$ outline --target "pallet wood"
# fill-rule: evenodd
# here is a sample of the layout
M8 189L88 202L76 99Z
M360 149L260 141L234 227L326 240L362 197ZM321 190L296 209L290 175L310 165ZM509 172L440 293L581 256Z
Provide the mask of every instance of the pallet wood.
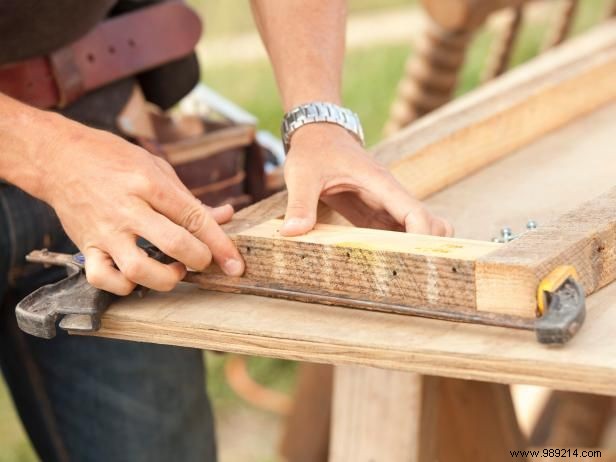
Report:
M498 79L430 114L373 148L375 154L409 190L420 198L424 198L464 178L552 131L616 99L616 86L612 83L616 70L616 22L612 20L588 33L536 58L530 63L515 69Z
M524 316L533 316L536 303L536 289L542 278L558 265L568 264L575 266L587 296L616 279L616 186L606 193L583 204L569 212L476 261L475 265L477 289L477 310L482 311L499 312Z
M578 393L555 391L549 398L539 418L530 438L530 443L537 447L569 447L574 448L588 447L599 447L602 441L605 430L610 419L616 410L613 406L614 401L611 397Z
M295 388L291 412L286 420L285 429L281 444L280 453L283 460L290 462L324 462L328 461L329 446L330 420L333 384L333 368L329 365L309 363L302 363L298 371L297 384Z
M424 307L433 307L456 310L467 309L532 318L536 316L537 287L543 278L559 265L574 265L587 295L616 280L616 186L606 193L583 204L535 230L503 246L490 242L475 241L328 225L319 225L307 235L293 238L282 238L279 233L282 221L271 220L239 233L235 241L246 262L247 271L242 279L244 287L251 283L263 288L291 290L305 294L336 296L373 302L385 302ZM205 274L192 277L191 282L199 283L206 288L216 288L211 276Z
M616 395L616 337L612 334L616 320L616 284L611 284L588 298L586 325L564 350L547 349L536 344L532 334L497 328L449 323L423 319L249 296L201 291L194 287L182 286L173 294L150 293L145 299L130 297L117 303L105 314L99 336L172 344L257 355L339 364L362 364L444 376L509 383L527 383L574 391ZM593 197L611 186L616 175L616 164L613 160L613 122L616 116L615 104L578 121L436 194L428 200L428 205L436 212L451 219L460 237L472 239L490 239L503 226L522 227L529 217L544 223L554 215ZM562 182L577 186L562 189Z
M426 462L456 462L460 461L491 462L508 456L508 450L525 449L527 444L519 429L508 386L498 384L451 379L355 366L337 366L335 372L334 409L333 407L330 461L341 462L349 461ZM522 457L514 460L527 460Z
M517 420L509 387L505 385L484 382L439 378L435 378L438 391L437 398L434 404L437 416L436 431L434 435L436 442L436 457L431 461L448 462L468 461L479 462L488 462L509 459L509 450L526 450L527 443L520 430ZM525 461L524 456L512 460Z
M430 411L429 407L421 406L422 378L417 374L359 366L348 366L335 369L331 440L329 462L426 462L433 459L420 456L421 433L429 430L430 425L423 425L424 416L422 410ZM387 383L387 389L382 388Z
M501 244L490 242L445 238L387 231L319 224L307 235L289 238L280 237L281 220L270 220L237 234L234 239L246 262L246 273L236 282L243 285L254 284L260 288L292 290L307 294L338 296L375 302L386 302L416 306L475 310L475 289L474 261L500 248ZM209 288L218 281L233 286L234 282L225 277L219 278L210 274L196 274L190 280Z

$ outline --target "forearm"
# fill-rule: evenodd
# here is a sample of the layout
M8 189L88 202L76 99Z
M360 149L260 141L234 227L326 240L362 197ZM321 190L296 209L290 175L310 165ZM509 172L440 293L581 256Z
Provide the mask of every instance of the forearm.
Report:
M50 160L51 152L50 147L55 139L53 127L59 130L65 119L54 113L39 110L19 102L0 93L0 178L19 187L38 198L44 199L43 187L46 168Z
M273 66L285 111L301 104L313 101L324 101L341 104L341 80L343 64L346 14L346 0L252 0L253 14Z

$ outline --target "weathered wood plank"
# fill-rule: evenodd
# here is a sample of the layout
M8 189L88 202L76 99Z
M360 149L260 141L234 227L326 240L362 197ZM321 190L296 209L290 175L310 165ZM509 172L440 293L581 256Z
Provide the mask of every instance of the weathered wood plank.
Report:
M437 455L432 460L442 462L456 462L461 461L488 462L504 460L526 461L525 457L511 458L508 451L523 450L527 448L527 442L520 431L509 387L501 384L442 378L435 378L434 386L438 387L438 394L435 405L437 416L437 423L434 437L437 442Z
M429 407L421 406L422 386L422 376L404 372L357 366L345 366L335 368L330 451L329 462L420 462L421 433L427 430L422 423L424 410L430 412ZM435 459L424 458L421 462ZM382 388L387 383L387 390Z
M613 79L616 74L616 21L611 21L586 34L542 55L526 65L516 68L502 77L422 118L374 148L374 153L410 191L420 198L426 197L450 185L524 146L536 139L605 104L616 99L616 86Z
M298 370L297 383L294 393L291 411L286 420L284 433L280 447L280 454L285 462L327 462L329 450L330 419L332 402L333 378L333 367L324 364L302 363Z
M616 279L616 186L606 193L579 206L551 222L541 226L490 254L476 261L477 310L505 313L531 317L535 315L536 305L536 292L539 282L554 268L559 265L573 265L578 273L586 294L590 294Z
M613 414L613 398L605 396L569 392L555 391L550 396L530 436L530 444L535 447L570 448L596 447L600 446L605 432Z
M524 383L582 392L616 395L616 337L613 332L616 319L615 305L616 285L612 284L588 298L586 325L564 349L548 349L537 343L532 333L501 328L436 321L428 319L251 296L204 291L185 284L171 293L152 293L143 299L133 296L120 300L103 317L101 330L93 334L103 337L168 344L211 350L333 364L357 364L451 377L507 383Z
M246 271L242 279L245 284L249 281L265 288L278 288L310 294L341 296L368 301L457 309L475 309L474 261L499 248L500 243L455 239L396 232L320 224L307 235L288 238L280 236L281 220L270 220L237 234L234 239L246 262ZM207 275L197 275L190 280L196 282L203 281L204 286L209 287Z

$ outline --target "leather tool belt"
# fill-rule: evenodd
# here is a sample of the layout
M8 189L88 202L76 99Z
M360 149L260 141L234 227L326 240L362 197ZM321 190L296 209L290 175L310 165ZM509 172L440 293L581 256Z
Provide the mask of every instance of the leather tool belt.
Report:
M197 14L181 2L165 2L107 19L76 41L48 55L0 66L0 91L18 100L40 108L62 108L86 93L117 80L143 72L188 55L193 51L201 33L201 23Z
M264 168L264 152L255 139L255 127L251 125L233 123L229 121L190 115L170 115L151 103L146 101L139 87L135 86L132 94L117 120L117 126L125 136L154 154L167 160L174 168L178 176L194 195L207 205L216 206L229 203L238 209L261 199L281 188L283 184L276 184L271 190L267 187Z

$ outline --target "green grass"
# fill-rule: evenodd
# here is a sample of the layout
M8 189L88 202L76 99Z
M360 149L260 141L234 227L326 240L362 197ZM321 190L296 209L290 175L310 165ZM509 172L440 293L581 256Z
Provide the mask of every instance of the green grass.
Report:
M37 460L21 425L18 419L8 394L5 383L0 374L0 462L32 462Z
M258 357L247 357L248 371L252 378L260 384L285 393L290 393L293 388L295 380L295 371L297 367L297 363L292 361L278 360ZM215 353L208 353L205 356L208 373L208 392L217 409L222 410L228 410L240 405L248 405L242 402L238 402L238 398L224 379L224 367L227 356Z
M348 54L345 66L343 96L346 105L355 109L361 116L366 133L368 143L372 144L380 140L382 128L388 116L389 108L406 61L412 51L407 44L395 44L352 51ZM203 79L206 83L259 117L261 127L277 134L282 113L272 73L267 62L254 62L238 65L227 65L223 67L209 67L205 59ZM36 460L10 402L4 384L0 379L0 462L31 462ZM211 35L230 35L254 29L247 0L190 0L200 7L207 6L208 31ZM292 389L296 365L292 362L252 357L249 361L249 369L254 378L261 383L286 392ZM457 94L463 94L479 84L481 70L493 39L492 33L484 30L475 37L460 78ZM208 390L217 409L231 411L237 406L247 406L238 400L225 382L223 371L225 356L208 354L207 361L209 368ZM514 65L524 62L536 54L544 40L543 34L546 28L544 24L526 24L521 32L512 60ZM587 0L582 2L574 27L574 33L580 33L599 20L605 8L606 0ZM353 12L412 4L411 0L350 0Z
M255 27L251 14L250 4L249 0L188 0L189 4L202 14L206 25L205 29L208 36L213 37L218 37L229 36L254 31ZM348 8L350 14L401 7L407 7L415 4L418 0L348 0Z
M344 88L343 97L345 104L357 111L361 116L369 143L379 140L381 128L387 115L389 105L395 93L396 85L409 52L407 44L363 49L348 54L344 76ZM279 98L271 69L267 62L233 64L209 68L206 61L204 66L203 79L205 83L238 103L246 109L259 117L260 127L277 134L282 114Z

